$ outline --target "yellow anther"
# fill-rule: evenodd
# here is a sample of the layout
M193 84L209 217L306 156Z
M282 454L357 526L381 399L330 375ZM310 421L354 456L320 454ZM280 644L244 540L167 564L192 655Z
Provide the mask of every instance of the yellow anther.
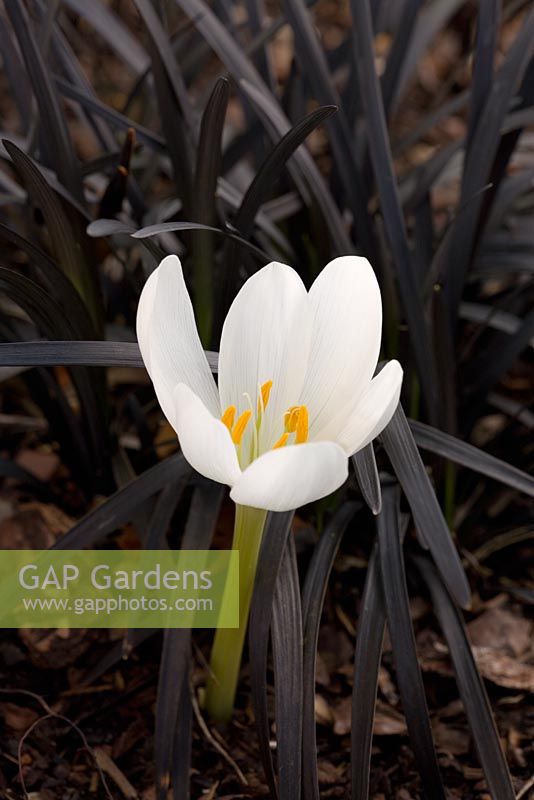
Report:
M290 433L295 432L298 418L298 415L300 407L298 406L291 406L288 410L284 415L284 422L286 431Z
M285 444L286 444L290 434L286 432L282 434L282 435L276 443L274 444L273 449L278 449L285 446Z
M240 415L231 432L232 440L236 446L240 444L244 433L247 426L252 416L252 410L246 410Z
M290 434L295 432L295 443L298 444L308 441L309 425L309 417L307 407L304 405L290 407L284 414L284 424L286 433Z
M271 391L273 384L273 380L265 381L261 387L261 398L262 408L265 409L268 404Z
M221 417L221 420L230 431L231 431L234 424L235 417L236 413L236 406L230 405L224 412Z
M308 438L309 420L307 407L303 405L298 408L298 415L296 423L295 436L295 444L305 443Z

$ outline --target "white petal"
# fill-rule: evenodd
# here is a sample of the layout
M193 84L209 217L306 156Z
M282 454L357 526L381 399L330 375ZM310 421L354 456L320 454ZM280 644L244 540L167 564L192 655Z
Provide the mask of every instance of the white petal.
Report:
M142 290L137 313L137 334L143 360L153 382L160 405L171 424L174 407L172 392L177 383L186 383L195 392L214 415L220 415L220 407L217 389L199 338L191 302L185 283L179 259L174 254L165 258L149 277Z
M347 456L339 446L331 441L293 445L269 451L248 466L232 489L230 496L238 504L276 511L285 511L292 510L328 495L341 486L347 478L348 470Z
M235 404L239 413L249 408L256 410L258 399L258 388L267 381L273 381L270 397L261 429L262 442L265 448L269 447L283 430L283 414L289 406L296 404L302 387L308 359L310 332L310 319L308 297L304 285L296 272L284 264L273 262L250 277L235 298L226 318L222 331L219 362L219 386L222 408ZM245 392L250 396L250 401L244 396Z
M326 430L329 423L343 408L347 412L367 387L373 375L377 363L381 340L382 310L379 286L372 268L366 258L353 256L346 256L335 259L326 266L312 285L309 296L313 314L311 347L307 374L300 402L308 406L310 417L310 437L330 438L339 431Z
M236 450L227 427L218 419L212 416L198 396L186 384L178 384L175 388L173 395L175 407L174 417L175 427L184 457L197 472L212 480L232 486L241 475Z
M351 455L364 447L380 434L389 422L398 405L403 377L403 371L398 361L389 361L372 381L368 389L358 402L337 439L347 454Z

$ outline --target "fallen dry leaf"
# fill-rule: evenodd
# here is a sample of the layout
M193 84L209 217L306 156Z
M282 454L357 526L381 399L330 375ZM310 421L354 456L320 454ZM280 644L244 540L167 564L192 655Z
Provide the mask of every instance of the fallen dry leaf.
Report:
M432 725L432 730L435 743L439 752L454 756L468 754L470 747L470 737L466 729L462 729L446 725L440 721Z
M318 773L319 783L326 786L333 785L337 785L342 778L344 773L344 767L341 765L336 766L329 762L321 758L318 762Z
M327 626L321 630L319 638L319 651L324 664L329 673L336 671L340 666L344 665L348 662L351 663L353 659L354 649L352 642L344 629L335 628L331 626Z
M18 732L24 732L34 723L39 716L37 712L29 708L20 706L11 702L4 702L0 704L0 716L7 726Z
M492 648L473 647L473 652L479 671L483 677L502 687L519 690L534 692L534 666L514 659L503 653Z
M398 695L397 690L391 678L389 671L381 665L379 669L378 684L380 690L388 702L393 705L396 705L398 701Z
M473 646L472 651L480 673L484 678L502 687L523 691L534 691L534 666L509 655L507 651L491 647ZM420 665L425 672L432 672L447 677L454 677L454 672L447 656L448 650L439 641L436 637L428 637L421 648ZM423 644L423 636L420 640Z
M374 721L374 734L379 736L404 735L407 731L404 717L397 711L386 703L377 699ZM351 728L351 724L352 702L350 697L345 697L333 707L334 725L333 729L335 734L342 736L350 732Z
M513 614L504 608L491 608L467 625L470 640L473 646L498 650L507 652L508 655L518 657L524 654L530 647L532 639L533 626L530 621L518 614Z
M326 700L322 695L316 694L315 697L315 719L317 724L328 726L332 725L335 718L332 709Z
M328 686L330 683L330 674L328 668L320 654L321 653L317 653L316 660L316 683L324 687ZM351 664L351 674L353 668Z
M404 735L407 731L405 719L400 713L393 708L382 701L378 700L376 705L373 731L375 735L389 736L390 735Z
M42 482L46 483L50 481L58 469L60 464L60 460L58 455L52 451L29 449L24 449L19 451L16 457L16 463Z
M336 735L343 736L350 732L351 728L351 720L352 706L351 697L346 697L341 700L333 707L332 711L334 719L334 723L333 730Z
M56 538L60 537L71 529L75 523L75 519L70 516L53 504L36 502L26 503L23 509L34 510L38 511L45 525L52 535Z
M0 522L0 549L46 549L54 544L55 538L45 522L40 512L35 509L26 509Z

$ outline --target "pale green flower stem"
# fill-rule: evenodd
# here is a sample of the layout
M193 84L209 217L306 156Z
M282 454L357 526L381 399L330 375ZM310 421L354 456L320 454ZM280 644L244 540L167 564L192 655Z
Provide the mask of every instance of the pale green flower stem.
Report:
M263 510L237 505L236 510L232 549L239 551L239 627L234 629L220 628L216 630L210 661L210 675L207 682L205 708L213 719L221 721L228 721L232 715L239 674L259 553L267 512Z

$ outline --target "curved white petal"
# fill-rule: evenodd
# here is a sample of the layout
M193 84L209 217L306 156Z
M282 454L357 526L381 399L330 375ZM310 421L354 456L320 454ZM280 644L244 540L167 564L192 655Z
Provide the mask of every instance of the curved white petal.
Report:
M328 495L341 486L347 478L348 470L347 456L339 446L331 441L293 445L270 451L261 456L244 471L230 493L231 498L238 504L275 511L285 511L292 510Z
M178 384L172 394L175 406L174 425L184 457L197 472L212 480L232 486L241 476L236 450L227 427L218 419L212 416L198 396L186 384Z
M373 375L377 362L381 343L382 310L380 290L373 270L366 258L352 256L346 256L335 259L326 266L312 285L309 296L312 310L312 336L308 369L300 402L308 406L310 417L310 433L312 437L333 438L337 432L328 427L334 417L343 409L347 412L367 387Z
M179 259L174 254L165 258L149 277L142 290L137 312L137 335L144 363L154 384L158 399L165 414L171 423L174 407L172 392L177 383L187 383L214 415L220 415L220 407L217 389L199 338L191 302L185 283Z
M371 382L368 389L357 403L355 408L349 417L341 433L337 436L337 440L344 449L347 455L351 455L364 447L380 434L390 420L398 405L403 377L403 371L398 361L390 361Z
M310 334L310 320L308 295L298 274L288 266L274 261L260 270L248 279L234 300L225 321L221 337L219 363L219 386L222 408L235 404L239 413L251 407L254 412L257 407L258 388L267 381L273 382L269 401L261 428L260 450L270 447L283 430L283 414L289 406L296 404L302 387L308 359Z

